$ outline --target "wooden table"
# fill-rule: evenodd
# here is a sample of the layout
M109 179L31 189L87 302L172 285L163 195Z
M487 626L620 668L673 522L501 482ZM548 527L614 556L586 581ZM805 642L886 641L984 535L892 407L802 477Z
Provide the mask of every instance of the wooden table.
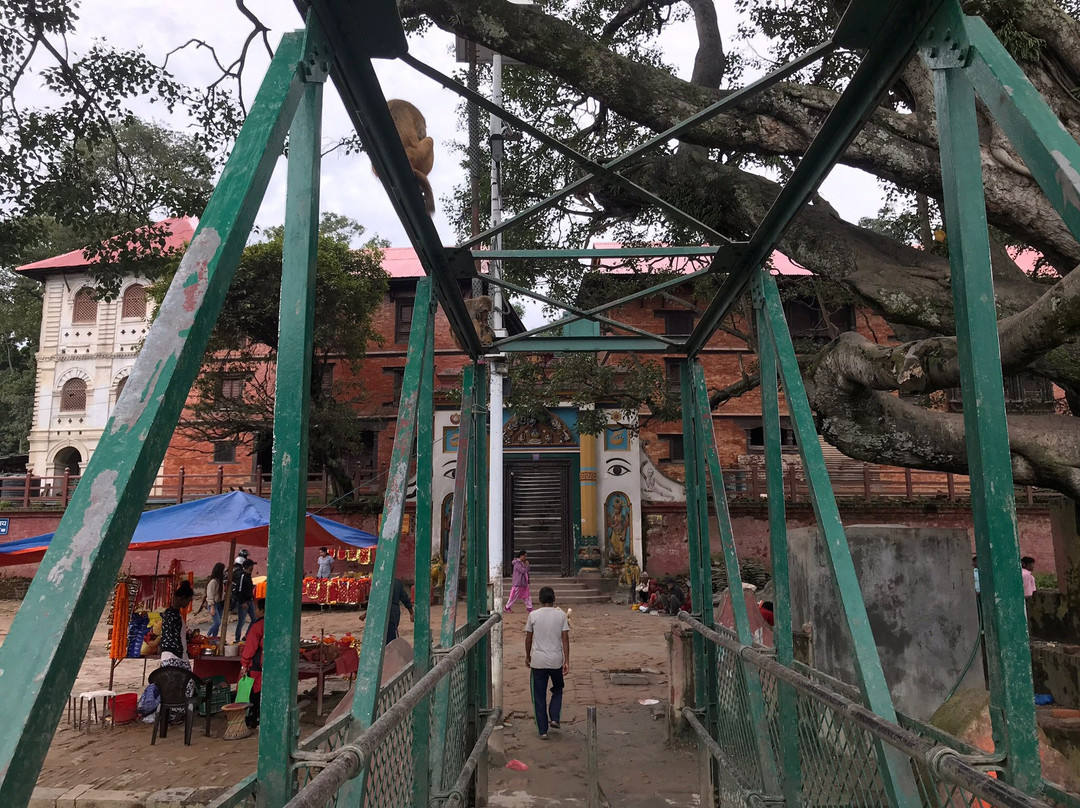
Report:
M240 655L232 656L201 655L192 658L193 672L203 680L212 676L223 676L229 685L235 685L239 681L242 659Z
M316 691L317 697L317 708L316 715L321 717L323 710L323 701L325 677L327 673L335 674L337 666L336 661L312 662L301 658L298 670L300 679L316 677L317 683Z

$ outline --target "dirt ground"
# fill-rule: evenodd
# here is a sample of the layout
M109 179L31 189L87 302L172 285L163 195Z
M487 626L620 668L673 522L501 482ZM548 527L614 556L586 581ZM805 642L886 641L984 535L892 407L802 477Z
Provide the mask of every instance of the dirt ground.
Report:
M597 705L602 788L613 806L644 808L696 804L696 763L691 748L666 743L662 714L667 693L667 655L664 634L672 619L632 612L626 606L583 604L572 609L571 673L566 680L562 730L552 730L548 741L539 740L532 717L528 673L524 663L524 610L504 617L504 713L506 725L492 740L504 749L506 759L518 759L530 767L521 772L493 765L489 771L490 804L507 808L545 808L549 805L584 804L586 781L585 723L586 706ZM64 787L85 784L104 789L147 791L173 787L230 786L255 769L257 735L243 741L223 742L224 718L215 717L211 737L206 738L197 722L192 745L184 747L182 727L174 727L167 738L150 747L151 725L139 723L86 733L72 730L64 713L37 783L41 786ZM326 633L363 635L357 610L305 610L302 619L302 637ZM104 688L108 684L107 626L102 618L73 691ZM324 718L315 719L314 680L301 681L302 736L318 728L349 687L345 680L328 678ZM116 669L115 691L142 691L143 663L128 659ZM609 671L647 670L648 685L628 686L611 684ZM13 600L0 600L0 644L20 603ZM412 625L406 614L402 621L402 636L411 641ZM438 625L442 607L432 608L433 625ZM658 699L658 706L640 705L641 699Z

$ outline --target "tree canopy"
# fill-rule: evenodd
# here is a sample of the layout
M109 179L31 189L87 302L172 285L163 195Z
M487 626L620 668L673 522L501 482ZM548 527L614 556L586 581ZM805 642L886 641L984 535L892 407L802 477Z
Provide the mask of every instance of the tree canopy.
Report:
M388 277L382 266L383 241L372 237L355 250L351 245L362 237L364 228L349 218L327 212L322 216L318 248L309 435L309 464L314 468L328 468L339 494L352 490L345 460L365 451L366 426L355 414L365 397L363 386L340 371L335 379L334 366L339 363L355 366L364 356L369 342L380 343L384 340L374 327L373 316L388 294ZM268 446L273 426L275 397L273 367L278 347L278 327L284 227L273 227L264 232L262 240L245 248L207 352L205 366L196 383L196 395L181 420L178 428L195 441L233 441L247 444L253 452ZM157 297L163 296L170 278L163 278L152 290ZM227 380L236 380L242 385L243 395L229 391Z
M889 209L859 224L845 221L820 196L799 215L778 246L787 256L812 271L824 295L856 301L886 319L902 344L880 346L847 332L806 360L806 386L824 438L855 459L966 473L967 465L962 416L932 405L933 394L959 385L945 235L939 242L941 179L931 74L915 57L846 151L842 163L869 173L891 188ZM522 62L505 70L507 107L601 162L730 94L752 75L822 41L845 9L842 2L728 0L723 6L703 0L547 0L527 6L496 0L398 0L404 22L414 35L436 26ZM857 56L841 51L686 133L678 144L664 144L624 167L627 177L732 239L743 239L755 229L851 76ZM980 139L987 209L995 238L994 268L1004 371L1032 373L1062 389L1069 414L1080 409L1080 275L1071 271L1080 259L1080 248L993 120L980 111ZM44 131L42 155L61 154L78 138L103 128L110 102L123 107L134 93L149 92L208 116L206 136L213 139L233 128L240 115L217 84L203 92L183 88L160 67L125 53L100 49L48 74L66 101L55 117L0 114L8 147L0 167L6 199L20 199L63 160L30 161L31 171L17 161ZM1071 134L1080 135L1080 27L1074 0L964 0L965 11L983 15ZM594 181L525 227L507 232L506 246L581 245L599 234L627 243L662 240L686 244L702 237L621 190ZM1010 437L1015 479L1080 496L1080 424L1071 414L1011 416ZM8 103L29 48L45 47L74 26L74 0L7 4L5 19L1 103ZM578 168L527 138L507 143L504 208L513 214L581 175ZM546 287L555 298L574 299L582 270L575 262L556 267L522 262L506 265L515 282ZM666 56L662 38L672 23L691 22L696 56L691 76L680 78ZM1040 274L1025 273L1004 247L1028 247L1044 258ZM266 30L254 21L249 44ZM241 1L237 5L250 23L252 16ZM715 402L731 391L714 391Z

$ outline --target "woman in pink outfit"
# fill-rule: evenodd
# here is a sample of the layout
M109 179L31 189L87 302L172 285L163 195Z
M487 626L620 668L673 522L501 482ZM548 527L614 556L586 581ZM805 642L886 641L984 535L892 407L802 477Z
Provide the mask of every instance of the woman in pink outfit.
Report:
M518 556L513 562L513 574L511 591L505 606L504 611L508 613L512 611L512 604L519 599L524 600L528 612L532 612L533 608L529 586L529 563L527 559L527 551L522 550L518 552Z

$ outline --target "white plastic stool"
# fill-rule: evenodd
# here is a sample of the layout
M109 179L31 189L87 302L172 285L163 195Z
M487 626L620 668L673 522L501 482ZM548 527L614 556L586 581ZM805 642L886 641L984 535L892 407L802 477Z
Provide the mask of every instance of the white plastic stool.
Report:
M72 697L69 703L69 719L72 723L74 729L81 730L83 721L83 705L86 704L86 722L87 728L96 723L105 726L106 720L110 720L115 727L114 715L109 706L109 699L117 696L116 692L109 690L97 690L84 692ZM99 714L97 702L101 698L101 709Z

